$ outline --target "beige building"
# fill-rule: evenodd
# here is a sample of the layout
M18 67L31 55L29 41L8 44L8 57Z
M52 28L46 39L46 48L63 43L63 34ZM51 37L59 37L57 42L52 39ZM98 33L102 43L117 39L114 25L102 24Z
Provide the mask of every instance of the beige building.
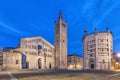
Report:
M20 50L25 56L24 55L25 61L25 62L21 64L24 64L23 68L34 69L50 69L54 68L54 46L47 41L41 37L31 37L29 38L23 38L21 39L20 48L17 49Z
M113 65L113 69L116 70L120 70L120 56L119 55L115 55L114 53L112 61Z
M1 50L0 57L0 66L1 64L0 68L1 67L0 69L6 70L7 68L7 70L12 69L19 69L17 70L24 69L53 69L54 67L54 46L47 41L41 37L37 36L39 37L32 37L26 38L22 38L20 42L20 46L15 49L11 48L5 49L2 51Z
M73 70L73 69L78 70L84 69L83 68L83 61L82 57L81 57L77 55L73 54L74 55L69 55L67 58L67 63L68 69Z
M65 21L64 22L62 15L62 13L61 10L58 18L58 21L55 21L55 68L58 69L67 69L67 25Z
M14 49L4 49L3 52L3 58L2 67L0 67L4 70L5 70L8 69L6 70L13 69L18 69L18 70L22 69L22 53L18 51L17 51Z
M102 70L100 69L107 70L111 70L112 68L112 61L111 63L113 52L113 37L111 31L110 33L107 27L106 32L98 32L96 28L95 31L95 32L91 34L87 34L87 33L86 29L85 32L84 30L85 34L83 38L83 47L84 55L83 68L86 69L93 69Z

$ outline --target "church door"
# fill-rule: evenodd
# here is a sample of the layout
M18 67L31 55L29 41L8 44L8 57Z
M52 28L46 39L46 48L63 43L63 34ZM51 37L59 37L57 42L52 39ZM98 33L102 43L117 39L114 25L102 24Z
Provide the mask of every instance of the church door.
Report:
M91 69L94 69L94 64L91 64Z
M49 69L51 69L51 62L49 65Z
M26 68L29 69L29 62L26 62Z
M42 62L40 58L38 60L38 68L41 69L42 67Z

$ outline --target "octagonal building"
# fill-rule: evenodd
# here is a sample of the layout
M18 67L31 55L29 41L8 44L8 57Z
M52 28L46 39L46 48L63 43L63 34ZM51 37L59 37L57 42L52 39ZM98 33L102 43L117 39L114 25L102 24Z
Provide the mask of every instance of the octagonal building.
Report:
M113 48L113 36L112 34L108 29L107 27L105 32L98 32L96 28L95 27L95 32L91 34L87 34L87 30L84 30L84 36L82 41L83 43L83 52L84 54L83 57L84 55L83 59L84 57L83 62L83 68L85 69L89 69L104 70L111 70L112 68L112 64L111 60L112 62Z

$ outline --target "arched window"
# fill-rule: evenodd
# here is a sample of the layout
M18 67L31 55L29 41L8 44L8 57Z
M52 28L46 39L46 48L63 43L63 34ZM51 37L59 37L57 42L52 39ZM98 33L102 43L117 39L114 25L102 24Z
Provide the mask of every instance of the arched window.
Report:
M90 57L89 62L94 62L94 60L95 59L91 58Z
M38 45L38 50L41 50L42 48L42 46L40 45Z

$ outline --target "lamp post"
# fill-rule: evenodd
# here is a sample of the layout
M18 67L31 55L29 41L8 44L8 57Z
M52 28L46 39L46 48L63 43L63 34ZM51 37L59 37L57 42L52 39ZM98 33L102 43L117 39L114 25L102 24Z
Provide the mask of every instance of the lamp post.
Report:
M118 53L117 56L118 57L120 58L120 53Z
M117 59L115 64L117 69L120 69L120 62L119 64L120 53L117 54Z

